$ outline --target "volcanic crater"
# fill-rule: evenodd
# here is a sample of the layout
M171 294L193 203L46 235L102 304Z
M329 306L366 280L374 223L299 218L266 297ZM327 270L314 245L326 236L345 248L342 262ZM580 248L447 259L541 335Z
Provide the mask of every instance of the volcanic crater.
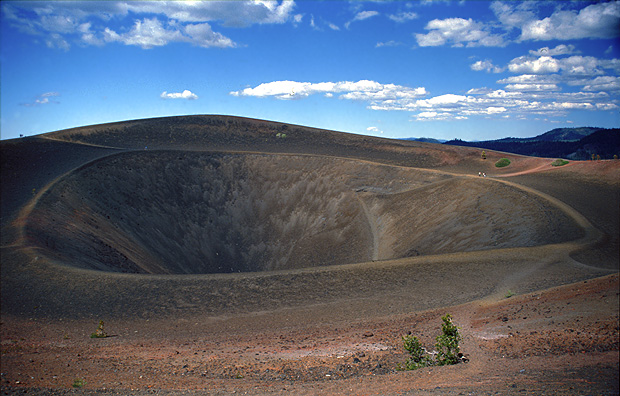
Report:
M150 274L199 274L268 271L387 260L413 256L544 244L575 238L581 231L562 211L551 208L539 197L501 183L470 177L456 177L441 173L319 155L253 154L163 150L146 150L121 153L93 161L64 176L42 196L29 216L25 233L31 242L52 260L71 266L99 271Z

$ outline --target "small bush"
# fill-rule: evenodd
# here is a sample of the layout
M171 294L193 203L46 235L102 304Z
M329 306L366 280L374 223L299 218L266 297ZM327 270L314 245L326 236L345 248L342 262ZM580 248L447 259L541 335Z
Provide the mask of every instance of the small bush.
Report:
M569 161L561 159L557 159L550 164L553 166L563 166L569 163Z
M97 326L96 332L91 334L90 338L104 338L108 337L107 333L104 330L104 324L103 320L100 320L99 323L98 328Z
M412 370L433 365L433 361L430 357L426 355L426 350L421 344L418 338L414 336L408 335L403 337L404 349L408 351L410 355L410 357L405 364L404 369L408 370Z
M510 160L506 158L503 158L499 160L495 163L495 166L499 168L509 166L511 162Z
M511 290L507 290L509 291L505 294L505 298L509 298L515 295Z
M73 381L72 386L72 387L77 388L82 388L86 383L85 379L77 378Z
M458 353L459 355L459 344L461 337L456 326L452 322L451 315L447 314L441 319L443 320L442 329L442 334L436 338L436 345L437 353L436 360L438 365L448 365L457 364L459 360Z
M453 324L452 319L450 314L446 314L443 318L442 330L442 334L437 337L435 346L434 359L430 353L429 355L421 344L417 337L408 335L402 337L404 348L411 355L404 367L398 366L402 369L409 370L414 370L419 368L437 365L437 366L458 364L461 361L467 361L460 352L459 343L462 339L457 327Z

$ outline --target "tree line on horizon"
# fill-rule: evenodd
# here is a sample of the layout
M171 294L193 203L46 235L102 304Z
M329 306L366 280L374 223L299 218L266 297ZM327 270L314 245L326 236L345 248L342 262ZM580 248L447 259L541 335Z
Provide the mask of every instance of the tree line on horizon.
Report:
M472 147L537 157L562 158L573 160L610 159L617 158L620 153L620 129L616 128L608 129L602 128L584 127L582 128L558 128L541 135L531 138L507 138L495 140L470 142L456 139L442 143L448 145Z

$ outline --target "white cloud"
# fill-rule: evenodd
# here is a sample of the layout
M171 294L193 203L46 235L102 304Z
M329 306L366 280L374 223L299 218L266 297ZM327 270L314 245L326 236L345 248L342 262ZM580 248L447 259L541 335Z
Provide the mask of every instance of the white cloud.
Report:
M535 3L530 1L522 2L507 2L495 1L491 4L491 8L501 23L508 29L519 28L526 23L535 19L536 15L533 9L535 7Z
M72 44L101 46L111 42L118 42L128 45L135 45L146 49L166 45L172 42L185 42L206 48L213 47L235 47L233 40L213 30L207 22L220 23L225 26L245 27L255 24L279 24L287 22L298 23L300 16L292 14L295 7L294 1L260 1L162 1L126 2L116 1L94 2L11 2L2 4L2 13L7 23L25 33L43 37L43 41L48 47L68 50ZM133 25L112 28L107 22L113 19L120 21L132 20ZM135 18L127 18L128 14Z
M456 116L453 114L445 112L440 113L435 111L426 111L418 113L414 116L417 121L444 121L454 119L467 119L467 117L461 116Z
M489 107L484 107L465 110L461 111L460 114L465 115L491 115L500 114L505 112L508 110L504 107L500 107L502 106L496 107L491 106Z
M605 91L616 89L620 83L617 78L580 79L580 84L586 85L587 91L562 93L560 83L566 83L565 78L558 74L545 75L539 74L523 74L499 80L498 84L506 84L504 89L493 90L486 88L470 89L466 95L448 93L428 98L422 98L428 94L424 87L414 88L393 84L384 84L369 80L313 83L292 81L275 81L229 93L234 96L270 97L283 100L304 98L316 94L322 94L329 99L335 96L342 100L353 100L367 102L367 109L379 111L405 111L413 113L412 119L416 121L455 121L478 117L491 117L524 119L533 115L543 115L547 117L555 117L566 116L568 111L602 111L615 110L617 106L614 99Z
M593 76L605 74L605 69L609 69L620 73L620 59L600 59L589 56L574 55L569 57L559 59L549 56L543 56L536 58L528 56L521 56L510 61L508 68L512 73L537 74L547 74L560 72L565 76Z
M403 23L408 21L413 20L418 18L418 14L414 12L400 12L402 13L388 15L388 18L398 23Z
M284 100L297 99L320 93L330 97L336 94L340 94L339 98L343 99L354 100L368 101L375 105L388 100L394 100L415 99L426 95L427 91L422 87L414 88L392 84L383 84L369 80L362 80L355 82L347 81L314 83L290 81L275 81L267 83L263 83L253 88L246 88L240 91L229 92L232 96L272 97Z
M379 127L372 126L365 129L369 132L372 132L376 134L383 134L383 131L378 128Z
M357 13L353 20L354 21L360 21L365 20L378 15L379 13L376 11L363 11L358 13Z
M560 90L559 86L555 84L509 84L505 86L505 90L512 91L526 92L531 91L556 91Z
M166 91L162 92L160 96L161 98L166 99L181 99L194 100L199 99L197 95L188 90L184 90L183 92L169 93Z
M504 69L504 68L497 66L496 66L489 60L486 60L482 61L478 61L471 65L470 66L471 69L475 71L485 71L488 73L492 72L495 73L500 73L505 70Z
M560 71L560 62L555 58L547 56L542 56L538 58L533 58L526 56L522 56L512 60L508 65L508 69L513 73L536 74L554 73Z
M586 82L583 88L586 91L620 91L620 77L614 76L599 76L590 81Z
M496 81L501 84L545 84L558 83L560 79L557 75L544 75L522 74L524 75L512 76Z
M390 40L391 41L383 42L378 42L375 47L377 48L384 47L394 47L403 45L403 43L398 41Z
M353 100L367 102L367 109L379 111L406 111L412 113L412 121L457 121L477 117L526 119L530 117L542 115L546 117L564 117L571 111L615 111L618 107L616 100L606 92L620 88L619 78L604 78L600 76L593 78L580 77L580 80L568 80L565 76L558 74L522 74L497 81L505 85L504 89L473 88L465 95L450 93L424 98L428 93L424 87L415 88L392 84L384 84L370 80L313 83L292 81L275 81L229 93L234 96L270 97L278 99L299 99L320 93L328 98L337 97L342 100ZM585 86L584 91L578 92L561 92L561 85L571 81Z
M53 99L54 98L60 96L60 93L56 92L46 92L35 97L34 101L33 102L25 103L21 103L22 106L31 107L37 106L39 105L53 104L57 104L61 103Z
M529 54L536 56L553 56L566 55L576 53L578 53L575 48L575 46L571 44L567 45L561 44L553 48L543 47L535 51L530 49Z
M504 46L505 44L502 36L491 33L490 28L481 23L476 22L471 19L455 18L450 18L441 20L437 19L429 21L425 28L430 33L424 34L415 34L418 45L422 47L431 46L440 46L446 44L452 44L453 47L461 47L465 46L470 47L485 46L489 47Z
M379 15L379 12L375 11L360 11L362 12L358 12L352 20L345 23L345 28L349 29L351 23L358 21L362 21L373 17Z
M519 40L564 40L590 38L614 38L620 36L620 2L610 1L591 4L579 10L566 9L572 5L566 3L567 7L558 6L550 16L540 19L536 14L537 2L494 2L491 7L500 21L507 29L516 28L522 29Z
M182 22L199 22L222 21L225 26L244 27L256 24L278 24L286 22L293 17L292 12L295 6L295 1L286 0L281 2L275 1L169 1L165 2L151 1L143 1L122 3L128 11L138 14L156 14L163 15L170 19Z
M103 40L106 42L120 42L126 45L135 45L145 49L166 45L172 42L185 42L205 48L214 47L222 48L227 47L234 47L235 43L228 38L218 33L213 32L209 24L205 23L197 24L188 24L183 27L174 26L166 27L156 18L140 20L136 21L132 29L126 33L119 34L108 28L104 29Z

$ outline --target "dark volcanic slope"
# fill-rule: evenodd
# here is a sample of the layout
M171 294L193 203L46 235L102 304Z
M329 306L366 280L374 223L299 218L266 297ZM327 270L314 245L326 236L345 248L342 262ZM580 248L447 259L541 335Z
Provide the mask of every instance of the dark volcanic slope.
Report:
M140 151L116 155L90 164L66 176L41 198L29 216L26 237L55 260L83 268L136 273L177 274L266 271L352 263L411 256L506 247L529 246L572 239L580 234L579 228L559 210L544 209L539 198L499 183L486 183L477 179L456 179L435 173L334 158L294 155L225 154L217 153L165 151Z
M192 116L133 121L85 127L2 143L2 313L38 316L77 317L229 314L304 307L328 307L320 315L370 315L407 312L470 301L508 290L529 291L608 273L618 268L612 246L618 238L604 238L581 213L594 222L617 208L617 184L609 183L617 169L610 169L595 212L587 208L589 202L570 164L563 172L562 189L551 188L554 177L523 176L524 185L477 177L479 170L493 176L545 170L548 160L487 152L487 160L481 160L480 150L352 135L297 126L222 116ZM573 260L576 251L597 251L597 261L586 267ZM495 169L494 162L505 155L513 161L508 168ZM571 208L564 204L562 195L577 191L584 199L570 199ZM610 219L603 232L617 229L617 219Z

